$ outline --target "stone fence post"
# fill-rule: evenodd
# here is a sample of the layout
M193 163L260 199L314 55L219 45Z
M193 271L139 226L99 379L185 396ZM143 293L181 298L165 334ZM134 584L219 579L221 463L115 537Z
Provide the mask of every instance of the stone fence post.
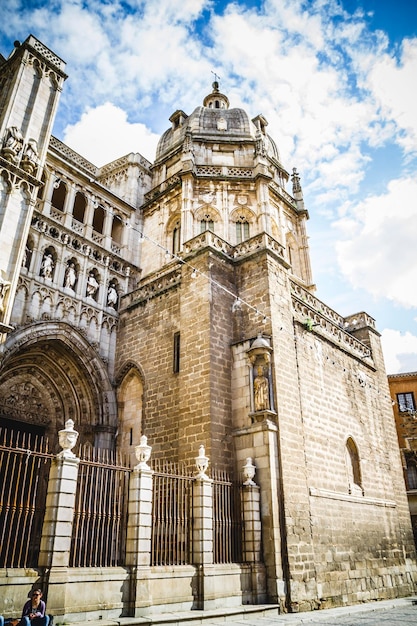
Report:
M193 489L193 518L194 522L192 539L193 559L197 569L197 585L195 590L196 600L196 608L200 610L204 609L205 589L204 583L205 571L205 566L209 566L213 564L213 480L206 475L209 459L205 455L205 450L202 444L199 449L199 455L195 460L198 472L196 473Z
M46 570L44 583L47 588L48 596L48 612L58 615L63 613L65 605L65 592L70 552L78 473L79 460L72 451L78 437L78 432L74 430L74 422L69 419L65 424L65 429L59 431L59 444L63 449L52 461L48 484L45 513L42 532L38 565Z
M127 538L126 545L126 564L130 569L130 616L135 617L139 616L138 609L151 605L149 585L152 527L153 470L147 465L151 452L151 447L147 445L147 438L143 435L140 443L135 450L139 463L134 469L130 478L129 491Z
M253 596L252 601L255 604L266 602L265 583L265 568L262 562L261 535L262 531L261 522L260 497L260 488L253 480L256 469L252 461L252 458L248 457L246 463L243 467L243 473L245 480L242 487L242 522L243 530L242 545L243 561L251 565L252 591Z

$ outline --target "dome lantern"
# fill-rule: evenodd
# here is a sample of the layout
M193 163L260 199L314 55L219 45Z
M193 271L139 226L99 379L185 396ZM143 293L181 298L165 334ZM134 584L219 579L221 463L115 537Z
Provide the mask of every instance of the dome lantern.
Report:
M203 105L204 107L216 109L229 109L229 101L226 95L220 93L219 88L219 84L217 80L212 83L213 90L212 93L208 95L204 98Z

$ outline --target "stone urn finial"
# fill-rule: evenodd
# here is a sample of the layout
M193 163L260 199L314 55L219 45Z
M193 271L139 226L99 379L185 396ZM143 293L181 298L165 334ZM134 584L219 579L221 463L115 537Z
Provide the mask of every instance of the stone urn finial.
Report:
M196 478L203 480L207 480L210 478L205 474L209 464L209 460L205 453L205 449L204 445L200 445L199 450L199 455L195 458L195 462L198 472Z
M140 444L135 447L135 451L136 457L139 462L135 469L147 470L151 469L147 463L151 455L152 447L147 444L147 437L143 434L140 439Z
M59 440L59 445L63 448L61 452L57 455L59 459L60 458L76 458L74 452L73 454L72 449L76 444L79 433L74 430L74 422L72 419L68 419L65 423L65 428L58 432Z
M256 470L255 466L252 462L252 458L247 456L246 460L246 464L245 464L242 469L243 471L243 475L245 479L243 485L248 486L253 486L256 484L253 480Z

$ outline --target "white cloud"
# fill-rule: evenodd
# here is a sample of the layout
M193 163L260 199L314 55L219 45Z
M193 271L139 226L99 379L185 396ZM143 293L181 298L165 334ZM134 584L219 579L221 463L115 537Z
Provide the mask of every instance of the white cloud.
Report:
M335 230L347 238L336 243L336 251L340 270L354 288L364 288L377 297L385 297L404 307L417 307L417 265L415 252L417 237L417 213L416 208L417 182L413 177L390 181L386 194L369 197L355 206L349 213L334 223Z
M417 337L409 332L403 334L396 330L386 329L381 334L381 339L384 356L386 370L388 374L402 373L405 372L417 371Z
M156 146L159 136L151 132L143 123L128 123L126 112L108 102L98 107L87 110L76 124L66 126L64 133L64 142L97 166L101 166L119 157L132 152L138 152L150 161L154 161Z
M398 130L397 142L408 152L417 152L417 126L416 105L417 89L416 85L417 65L417 38L403 40L400 59L386 53L378 57L368 55L362 59L362 66L367 86L372 93L384 117L389 120L394 120Z
M415 211L416 183L404 173L400 179L397 153L395 180L388 185L391 164L389 156L376 184L388 190L358 202L358 195L364 191L373 148L386 149L389 142L396 142L411 158L417 147L417 117L415 113L415 77L417 73L417 38L405 40L399 49L390 48L386 33L370 31L363 10L348 14L339 0L264 0L251 7L243 0L221 4L208 0L140 0L104 2L100 0L39 0L35 8L23 0L9 0L7 25L0 24L0 33L12 30L14 38L31 32L67 61L69 78L64 87L57 119L68 119L61 124L63 140L98 166L133 150L152 160L158 135L169 126L168 117L178 107L190 114L211 88L212 70L221 75L220 88L228 95L232 107L243 107L251 117L263 112L269 122L268 130L277 143L284 168L298 166L311 219L320 221L327 234L329 221L338 215L334 230L320 240L326 241L318 257L334 260L336 246L340 270L353 287L365 289L377 297L384 296L404 307L416 306L416 273L413 255L417 233ZM412 174L413 161L406 162ZM195 22L204 15L205 22Z

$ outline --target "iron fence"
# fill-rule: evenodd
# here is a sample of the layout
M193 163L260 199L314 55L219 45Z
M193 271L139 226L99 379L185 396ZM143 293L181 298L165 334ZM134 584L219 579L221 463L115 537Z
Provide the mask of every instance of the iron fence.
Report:
M152 465L154 470L153 479L152 524L151 559L151 565L182 565L191 563L191 535L192 521L191 516L192 506L192 494L193 478L184 468L172 463L154 461Z
M0 428L0 568L28 568L37 566L40 546L42 527L44 517L50 464L53 455L48 452L48 440L38 435Z
M80 460L77 483L69 563L71 567L108 567L124 565L128 506L128 490L131 471L125 458L117 453L80 446L78 453ZM49 452L47 440L38 435L0 428L0 568L37 567L51 461L56 456ZM168 462L154 461L151 547L150 561L152 565L184 565L193 563L192 546L192 501L194 481L191 470ZM213 525L214 563L242 563L242 529L239 487L225 473L212 469L213 487Z
M131 471L125 459L122 455L106 450L99 450L86 446L79 449L80 462L77 485L70 555L70 567L107 567L123 565L125 560L125 548L127 521L127 507L129 476Z
M242 532L241 509L240 486L236 483L232 481L226 472L217 470L213 468L211 473L213 480L213 562L217 564L226 563L241 563L243 559L242 552Z

